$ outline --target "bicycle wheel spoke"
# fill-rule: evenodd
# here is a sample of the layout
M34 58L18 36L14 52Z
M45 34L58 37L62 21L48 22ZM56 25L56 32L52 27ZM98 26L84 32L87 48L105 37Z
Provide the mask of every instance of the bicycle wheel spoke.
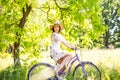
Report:
M99 69L93 64L88 63L84 63L83 68L84 66L83 70L81 65L80 65L75 69L74 74L74 80L100 80L101 79L101 75Z
M75 70L74 79L75 80L82 80L84 76L82 75L84 75L82 71L80 66Z
M55 75L55 73L53 69L53 68L50 67L44 64L45 65L41 64L38 64L40 65L33 66L29 72L28 79L29 80L47 80L51 78Z
M98 69L95 65L91 64L86 64L84 67L84 69L87 75L87 80L100 80L100 73Z

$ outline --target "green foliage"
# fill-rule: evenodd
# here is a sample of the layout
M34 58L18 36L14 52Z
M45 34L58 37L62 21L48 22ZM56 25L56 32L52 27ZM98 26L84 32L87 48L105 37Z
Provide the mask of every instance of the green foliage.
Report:
M120 38L119 34L120 35L119 31L120 33L120 25L119 21L120 21L119 19L120 15L119 13L120 9L119 11L120 3L120 2L116 0L117 1L109 0L104 0L102 4L103 10L102 9L102 14L105 25L107 25L108 29L107 31L106 29L105 39L103 39L107 42L105 42L105 46L108 47L109 44L117 45L119 43L120 44L119 42Z
M0 28L0 32L1 36L0 41L0 45L3 45L1 46L1 50L3 50L4 51L7 46L8 48L9 44L12 44L15 40L15 32L17 31L21 32L20 31L18 28L18 24L19 20L21 17L20 9L18 5L11 0L10 2L9 0L6 2L2 2L1 4L2 8L0 20L0 25L1 23Z
M102 25L101 18L101 10L100 3L98 0L93 2L88 0L88 1L79 0L75 1L71 0L67 1L62 1L60 2L56 1L56 3L53 1L45 1L37 2L37 0L32 1L24 0L14 0L16 1L11 0L9 1L3 1L1 2L2 6L2 15L0 18L1 23L2 25L0 26L1 30L1 37L0 44L2 45L1 49L4 51L7 45L8 46L10 44L12 45L14 41L16 41L15 37L16 33L17 32L21 34L22 38L20 43L22 48L25 48L22 50L28 51L32 50L36 50L38 53L40 48L42 49L43 47L39 47L44 45L44 50L47 46L51 45L50 44L50 35L51 33L49 29L49 25L57 20L61 20L65 21L63 23L65 27L65 32L64 30L63 35L65 35L65 39L66 38L72 42L78 42L80 46L85 47L90 47L93 45L93 41L98 39L100 35L104 32L104 28L106 28ZM33 7L32 11L27 19L27 21L23 30L22 32L18 27L18 25L22 16L22 10L23 6L25 8L26 3L27 3ZM35 52L33 51L29 52L31 53ZM77 23L77 27L75 26ZM38 3L37 4L37 5L34 4Z
M109 75L111 80L115 79L114 77L115 75L116 79L120 79L120 73L117 71L119 70L117 70L113 68L113 70L112 68Z
M120 8L118 8L117 12L120 16Z
M5 80L27 80L27 69L23 68L15 69L12 67L8 67L8 68L0 72L0 79Z
M93 45L93 41L95 40L99 40L97 39L101 36L100 35L104 33L105 29L105 28L102 24L101 19L102 21L101 10L102 10L100 6L100 2L99 1L95 1L94 3L90 1L83 1L81 0L77 1L73 1L71 0L69 3L69 7L71 11L68 15L64 15L66 16L70 16L69 17L64 19L65 21L66 22L67 22L66 26L67 26L71 29L69 35L73 37L71 38L75 39L73 40L79 42L80 46L83 47L92 47ZM68 22L68 20L66 19L70 18L70 22ZM67 11L66 12L67 14ZM70 28L71 27L73 28ZM77 29L74 29L75 28Z

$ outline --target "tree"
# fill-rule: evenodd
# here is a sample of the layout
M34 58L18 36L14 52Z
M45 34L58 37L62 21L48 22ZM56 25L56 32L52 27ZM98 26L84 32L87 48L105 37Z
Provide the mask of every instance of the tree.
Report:
M99 39L100 35L104 33L105 29L105 28L101 20L102 20L101 10L102 10L100 6L100 1L98 0L91 1L89 0L83 1L85 0L75 0L77 1L69 0L28 0L2 0L0 3L1 3L2 9L0 20L0 39L1 51L5 51L6 49L9 45L13 45L13 49L14 61L15 67L21 66L20 65L20 58L19 58L21 54L29 54L29 60L34 55L37 57L40 53L42 50L46 50L44 49L51 44L50 39L50 33L51 33L49 28L50 24L58 20L62 22L62 25L63 23L65 27L65 31L62 32L63 35L72 42L78 42L79 46L82 47L92 47L94 43L94 41Z
M119 1L115 0L117 1L110 0L106 0L103 2L103 6L102 4L103 8L102 13L104 21L105 21L105 24L108 28L106 31L104 39L105 46L107 49L110 44L116 45L119 44L120 38L120 22L119 24L120 20L120 12L119 11L120 7L119 9L120 5Z
M14 27L15 25L18 30L15 31L15 37L14 35L15 39L12 50L12 52L14 60L14 63L15 67L19 67L20 65L19 50L20 43L21 37L21 31L23 30L26 20L26 19L30 12L32 8L30 4L29 6L26 1L23 2L22 0L20 1L15 1L9 0L11 1L6 1L2 0L2 3L5 8L6 6L4 5L10 5L8 6L11 7L9 8L8 7L5 11L7 11L7 14L6 12L4 13L3 11L3 15L6 14L8 15L4 17L6 17L12 16L10 20L13 20L11 24L11 22L7 23L9 22L5 20L2 20L6 22L3 22L3 23L2 27L3 25L8 29L12 26L14 25ZM13 8L17 7L20 11L21 8L22 14L22 18L21 18L19 23L17 20L20 20L18 19L17 19L18 18L14 15L10 13L15 12L16 15L17 13L19 12L15 10L17 9L10 10L12 9L9 9L11 8ZM12 19L14 18L12 17L16 17L16 19ZM15 22L17 21L17 25ZM15 7L13 6L15 5ZM4 19L6 18L2 18Z
M21 37L21 33L17 32L16 33L16 37L17 41L14 42L13 51L14 61L15 67L20 66L19 52L20 41ZM24 7L22 8L23 12L22 15L23 13L23 15L18 26L19 26L20 30L22 30L23 29L26 22L26 18L27 18L32 8L30 4L29 6L26 2L26 7ZM26 12L25 10L26 8ZM18 61L18 62L17 63L17 61Z

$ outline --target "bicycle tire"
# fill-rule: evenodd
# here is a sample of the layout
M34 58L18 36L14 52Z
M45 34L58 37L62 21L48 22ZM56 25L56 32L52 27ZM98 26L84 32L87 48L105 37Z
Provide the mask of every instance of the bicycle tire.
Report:
M82 62L82 64L78 64L75 69L73 75L73 80L101 80L101 75L100 71L96 65L95 65L91 62Z
M55 76L55 72L53 66L47 63L39 63L34 65L29 69L28 74L28 80L53 80L54 76Z

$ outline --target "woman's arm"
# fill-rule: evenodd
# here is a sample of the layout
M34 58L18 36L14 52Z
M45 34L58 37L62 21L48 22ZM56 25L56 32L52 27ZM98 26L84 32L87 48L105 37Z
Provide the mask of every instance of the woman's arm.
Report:
M60 37L60 40L62 43L63 44L69 48L74 49L76 49L76 46L74 46L69 43L68 43L66 39L62 37L62 34Z
M66 41L62 41L63 44L69 48L74 49L72 50L76 49L76 47L70 44Z

